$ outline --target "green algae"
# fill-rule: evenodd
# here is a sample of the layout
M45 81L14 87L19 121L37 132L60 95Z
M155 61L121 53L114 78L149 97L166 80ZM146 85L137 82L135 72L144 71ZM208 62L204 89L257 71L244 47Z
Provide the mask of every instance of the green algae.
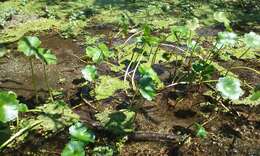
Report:
M18 40L23 37L26 33L37 32L38 32L51 29L60 29L62 26L62 22L58 20L57 20L41 18L39 19L38 19L30 21L20 24L15 27L11 27L6 29L0 33L0 43L3 43L14 42Z

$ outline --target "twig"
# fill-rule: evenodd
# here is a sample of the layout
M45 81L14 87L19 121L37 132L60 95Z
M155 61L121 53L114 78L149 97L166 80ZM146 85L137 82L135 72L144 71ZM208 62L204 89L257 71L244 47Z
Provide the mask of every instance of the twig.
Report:
M96 112L98 112L96 107L91 104L90 102L83 98L82 99L83 101Z
M18 137L25 133L25 132L41 123L43 121L39 121L32 124L33 125L28 125L28 126L20 130L11 137L0 146L0 152L2 150L8 145L12 142Z
M181 51L181 52L185 52L185 50L177 46L169 44L163 43L160 44L163 46L165 46L177 49Z
M123 43L123 46L124 48L129 41L130 40L135 36L141 33L143 31L139 31L137 32L132 35Z

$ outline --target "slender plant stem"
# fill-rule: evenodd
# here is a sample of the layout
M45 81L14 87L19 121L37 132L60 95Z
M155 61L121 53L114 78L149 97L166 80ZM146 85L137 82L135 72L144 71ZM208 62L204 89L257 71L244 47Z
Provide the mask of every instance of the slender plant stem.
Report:
M134 52L131 58L131 60L125 72L124 79L124 83L126 83L127 76L133 62Z
M186 81L183 82L179 82L173 83L165 87L166 88L172 87L178 85L190 84L190 82L184 82ZM204 83L213 83L219 81L217 80L209 80L205 81L194 82L191 84Z
M242 58L250 49L251 48L246 48L248 49L244 51L238 58L238 60ZM235 60L230 66L230 68L234 68L233 67L235 63ZM229 72L229 70L227 70L227 73L226 71L225 75L226 77Z
M141 33L143 31L139 31L137 32L132 35L123 43L123 47L125 47L128 42L135 36Z
M32 59L33 58L29 57L30 67L31 69L32 83L36 98L36 103L40 102L39 101L38 96L38 92L36 86L35 77L33 65Z
M256 73L256 74L260 75L260 72L252 68L243 66L236 66L238 67L233 67L230 69L245 69L250 70Z
M54 99L52 95L51 89L49 85L47 73L46 68L46 66L43 62L44 76L45 82L48 90L49 92L50 97L52 102L54 102Z
M137 64L135 68L132 76L132 81L131 79L133 90L136 90L136 88L134 80L137 69L143 57L143 53L142 53L140 58L139 59Z

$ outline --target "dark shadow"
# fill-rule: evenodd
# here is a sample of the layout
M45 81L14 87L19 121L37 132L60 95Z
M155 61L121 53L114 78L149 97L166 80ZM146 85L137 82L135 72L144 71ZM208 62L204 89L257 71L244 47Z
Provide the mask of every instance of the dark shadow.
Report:
M148 110L155 107L151 106L150 108L148 107L143 108L139 108L138 113L142 114L145 118L147 120L154 124L157 124L155 125L159 124L160 121L156 120L156 119L149 115L149 111Z
M170 156L182 156L183 155L180 150L180 147L176 145L174 146L170 145L173 146L168 148L168 151L167 155Z
M38 105L36 102L36 97L34 96L30 97L32 98L27 98L23 96L18 96L17 98L20 102L21 103L25 103L29 109L33 109L37 106L39 106L39 104L45 103L45 98L41 96L38 96Z
M192 109L181 109L183 110L179 110L174 113L176 117L185 119L193 117L196 115L196 112L191 110Z
M187 134L186 135L192 134L192 130L189 129L181 126L175 125L177 126L173 126L172 131L174 134L183 135Z
M234 128L227 124L222 125L219 129L220 133L222 133L225 137L232 138L235 136L236 137L241 138L242 136L240 132L235 130Z

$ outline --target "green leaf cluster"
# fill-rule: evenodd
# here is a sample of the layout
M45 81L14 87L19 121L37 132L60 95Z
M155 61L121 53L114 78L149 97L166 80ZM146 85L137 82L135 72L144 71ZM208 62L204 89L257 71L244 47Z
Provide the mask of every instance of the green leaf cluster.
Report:
M160 42L160 38L157 37L151 34L151 28L150 26L146 24L146 25L143 26L143 35L141 37L137 38L137 43L141 43L145 45L151 46L155 46L159 44Z
M139 85L139 90L142 96L146 99L150 101L154 99L156 94L156 89L164 88L162 87L164 86L163 84L159 78L157 74L152 68L149 64L141 64L138 69L139 73L141 74L141 78L138 83Z
M201 77L203 81L204 80L209 80L212 76L215 70L214 66L210 64L205 61L201 60L195 62L192 64L192 68L193 74L196 76L197 75Z
M91 58L94 63L100 63L100 62L113 56L113 54L109 49L104 43L100 43L97 47L94 47L90 46L86 48L86 56Z
M57 63L57 59L55 55L53 54L52 54L51 50L50 50L43 48L40 47L41 43L41 42L38 37L32 36L25 36L27 37L23 37L18 43L18 51L22 52L25 55L29 57L35 56L35 57L43 62L48 65L51 64L55 64Z
M66 145L61 154L61 156L85 156L85 148L87 144L92 143L95 141L95 137L94 133L90 130L83 124L79 122L77 122L69 128L69 133L71 137L71 140Z

